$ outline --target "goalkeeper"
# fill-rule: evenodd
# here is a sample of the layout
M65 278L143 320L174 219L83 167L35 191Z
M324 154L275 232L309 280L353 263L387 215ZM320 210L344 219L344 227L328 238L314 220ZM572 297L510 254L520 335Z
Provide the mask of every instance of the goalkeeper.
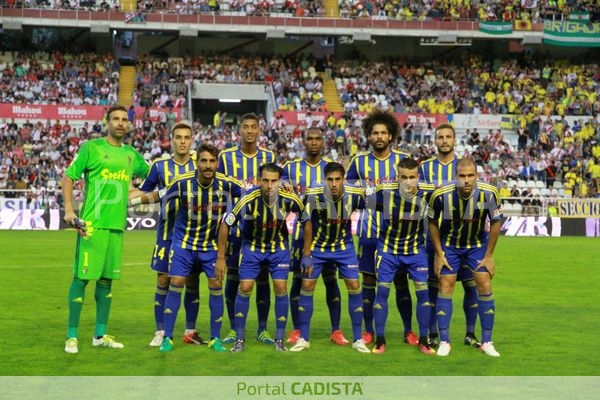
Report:
M123 240L123 232L126 226L128 193L133 176L145 177L149 168L143 158L133 147L122 143L129 130L128 110L123 106L115 105L107 110L106 119L107 136L84 143L66 171L62 181L62 192L64 199L64 221L77 228L80 234L77 238L72 282L68 295L69 318L65 351L69 353L78 353L78 327L85 296L85 288L90 280L95 280L96 321L95 332L92 342L93 347L121 348L125 346L106 333L112 298L111 288L112 280L120 278ZM75 213L73 202L74 181L84 178L84 199L79 219Z

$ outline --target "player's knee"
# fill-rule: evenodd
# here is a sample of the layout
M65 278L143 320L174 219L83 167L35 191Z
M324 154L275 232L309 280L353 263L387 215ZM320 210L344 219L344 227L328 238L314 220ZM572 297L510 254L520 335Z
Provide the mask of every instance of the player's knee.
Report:
M347 289L351 291L355 291L359 289L360 287L359 281L354 279L346 279L345 281ZM373 286L375 283L374 281Z
M209 289L222 289L222 283L216 279L212 278L208 279L208 285Z
M376 283L376 278L374 275L365 273L364 275L363 273L363 278L362 283L363 281L363 287L364 285L369 286L374 286Z
M240 281L238 292L241 294L250 296L253 290L253 281L242 281L241 283Z
M174 276L176 277L171 277L170 282L170 286L184 286L185 284L185 278L183 277Z
M162 287L168 287L170 280L169 276L166 274L159 273L157 276L157 286Z

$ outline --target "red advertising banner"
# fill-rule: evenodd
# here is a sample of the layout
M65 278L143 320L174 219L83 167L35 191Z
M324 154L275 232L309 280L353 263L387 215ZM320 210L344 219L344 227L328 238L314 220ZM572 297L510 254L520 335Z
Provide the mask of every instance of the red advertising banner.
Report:
M63 120L102 121L108 106L86 106L54 105L24 104L0 103L0 118L14 118L16 119ZM153 122L160 122L162 115L168 110L157 108L150 108L147 115L149 120ZM146 110L144 107L135 107L136 119L142 118ZM181 109L172 109L177 115L177 122L181 117Z
M95 121L102 120L106 108L102 106L82 106L60 105L19 104L10 104L2 103L0 106L0 118L30 119L39 119L44 120L48 119L55 120L78 120Z
M406 122L424 124L431 122L433 126L447 122L447 114L432 114L410 113L396 113L397 118L401 126ZM285 120L287 125L305 125L308 112L294 111L277 111L276 115L282 115ZM313 121L320 121L325 120L329 117L329 112L310 112L310 115L313 119ZM334 112L336 119L344 114L341 112ZM361 117L366 116L366 113L356 113Z

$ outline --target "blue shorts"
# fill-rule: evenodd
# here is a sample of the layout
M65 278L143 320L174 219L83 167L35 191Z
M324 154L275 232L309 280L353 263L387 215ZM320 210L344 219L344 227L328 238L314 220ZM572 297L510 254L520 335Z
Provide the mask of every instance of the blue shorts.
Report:
M429 281L437 282L438 280L434 270L434 264L435 252L431 241L427 239L426 245L426 249L428 261L429 271ZM457 281L464 281L473 280L473 271L464 265L458 270L457 277Z
M241 238L230 236L228 238L228 245L226 253L226 265L228 269L239 269L240 261L240 257L241 245L242 243Z
M484 257L486 248L484 247L465 249L461 248L447 247L444 250L446 259L451 269L443 268L441 274L444 275L451 275L456 274L463 277L463 281L467 275L472 278L475 269L479 263ZM486 272L486 268L482 268L477 272ZM461 272L465 270L467 272Z
M202 251L183 249L175 246L172 252L170 265L169 276L186 277L190 274L204 272L208 278L215 278L215 265L217 257L217 251Z
M275 252L262 253L250 250L249 246L243 244L240 256L239 280L256 280L260 272L262 267L268 268L272 280L287 280L290 266L290 255L289 250L279 250Z
M318 279L324 268L337 268L341 277L345 279L354 280L358 280L359 276L358 263L358 259L354 248L333 252L313 252L313 272L310 279Z
M167 274L169 271L169 256L172 244L171 240L165 240L157 238L152 258L151 265L151 269L159 273Z
M377 239L359 238L358 261L359 259L359 272L367 274L374 275L376 274L375 259L375 255L377 247Z
M424 249L419 249L419 253L411 255L396 255L378 251L376 255L377 262L377 282L391 283L398 272L409 274L411 279L415 282L427 282L428 278L428 272L429 268L427 262L427 256Z

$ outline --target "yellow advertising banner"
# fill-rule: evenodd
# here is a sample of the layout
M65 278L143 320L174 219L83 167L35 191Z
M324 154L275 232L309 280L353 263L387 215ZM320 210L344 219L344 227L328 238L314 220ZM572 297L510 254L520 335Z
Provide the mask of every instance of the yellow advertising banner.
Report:
M559 217L564 218L600 218L600 199L559 199L557 202Z

